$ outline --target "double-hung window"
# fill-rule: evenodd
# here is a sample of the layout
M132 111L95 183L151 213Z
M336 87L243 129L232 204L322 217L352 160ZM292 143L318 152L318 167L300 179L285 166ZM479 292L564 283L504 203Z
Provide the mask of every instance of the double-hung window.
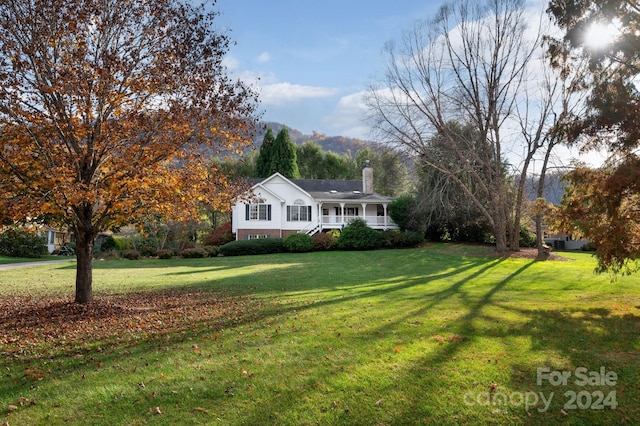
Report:
M300 221L309 222L312 218L311 206L305 205L302 200L296 200L293 205L287 206L287 221L291 222Z
M249 221L270 221L272 213L271 204L265 204L263 200L260 200L260 202L256 204L250 204L246 205L245 215L245 219Z

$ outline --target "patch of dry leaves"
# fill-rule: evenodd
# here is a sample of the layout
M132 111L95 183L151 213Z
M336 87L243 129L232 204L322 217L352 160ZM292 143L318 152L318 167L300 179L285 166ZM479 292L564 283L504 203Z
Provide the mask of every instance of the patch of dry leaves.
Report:
M537 248L522 248L517 252L510 252L508 257L531 259L536 260L538 255ZM569 259L552 252L549 252L549 257L545 260L560 261L569 261Z
M90 342L131 341L204 327L209 328L223 328L243 321L256 314L259 309L256 302L247 297L229 296L221 293L149 292L118 295L96 295L94 302L82 305L70 302L67 296L5 296L0 299L0 344L2 356L40 358L56 352L77 348Z

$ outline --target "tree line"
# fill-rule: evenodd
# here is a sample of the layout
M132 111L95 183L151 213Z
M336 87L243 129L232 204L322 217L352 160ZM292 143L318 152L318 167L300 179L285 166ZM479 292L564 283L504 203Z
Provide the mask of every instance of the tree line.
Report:
M325 151L320 144L312 140L308 140L299 145L293 144L288 131L284 126L274 138L272 129L268 128L259 149L239 158L228 160L215 160L230 174L238 178L252 177L257 178L266 178L277 172L290 179L362 180L362 168L367 160L374 170L374 190L382 195L395 196L410 191L413 186L411 166L411 160L398 151L379 144L369 144L352 153L338 154L332 151Z

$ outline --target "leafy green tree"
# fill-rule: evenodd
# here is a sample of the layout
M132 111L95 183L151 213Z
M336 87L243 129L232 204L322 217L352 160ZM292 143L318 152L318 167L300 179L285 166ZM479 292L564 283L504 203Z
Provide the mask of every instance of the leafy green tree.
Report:
M372 147L366 147L358 150L352 163L353 169L353 179L360 179L363 164L368 161L374 169L374 190L378 193L389 196L397 196L410 190L411 186L410 172L402 156L398 151L385 146L375 145Z
M297 157L297 161L300 177L304 179L320 179L323 175L323 163L325 154L321 146L317 143L311 140L309 140L298 146L296 151Z
M322 163L323 173L319 176L324 179L339 179L337 180L356 179L352 176L351 169L351 162L347 155L340 155L331 151L326 152Z

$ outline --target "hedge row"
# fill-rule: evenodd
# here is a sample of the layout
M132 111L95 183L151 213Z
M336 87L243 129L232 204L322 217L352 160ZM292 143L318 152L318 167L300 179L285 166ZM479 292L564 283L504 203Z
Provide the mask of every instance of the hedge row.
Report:
M366 225L363 220L355 220L341 231L333 230L326 233L319 233L312 236L301 233L292 234L283 239L279 238L270 238L234 241L225 244L218 248L207 246L203 248L196 248L186 249L179 253L183 258L193 258L214 257L219 253L225 256L232 256L266 254L287 252L300 253L306 252L338 249L343 250L373 250L381 248L403 248L414 247L424 242L424 236L418 232L391 230L382 232L374 230ZM122 257L129 259L138 259L143 256L157 256L162 259L168 259L179 254L169 250L160 250L151 252L147 247L142 247L140 251L134 250L126 250L122 251Z
M260 254L280 253L285 251L282 238L264 238L266 239L243 240L235 241L225 244L220 247L220 253L225 256L251 255Z
M342 232L331 231L327 233L319 233L312 236L300 233L290 235L283 239L275 238L235 241L226 244L220 247L220 253L225 256L231 256L288 252L293 252L297 253L315 251L339 249L344 250L372 250L382 248L403 248L414 247L424 242L424 236L417 232L393 230L381 232L368 227L364 221L356 220L344 228Z
M184 258L195 258L216 257L219 253L219 249L216 247L210 247L208 246L203 248L188 248L178 252L174 250L167 249L157 250L151 250L147 247L142 247L140 250L130 249L123 250L120 254L121 257L131 260L136 260L145 257L157 257L160 259L170 259L176 256L180 256Z

